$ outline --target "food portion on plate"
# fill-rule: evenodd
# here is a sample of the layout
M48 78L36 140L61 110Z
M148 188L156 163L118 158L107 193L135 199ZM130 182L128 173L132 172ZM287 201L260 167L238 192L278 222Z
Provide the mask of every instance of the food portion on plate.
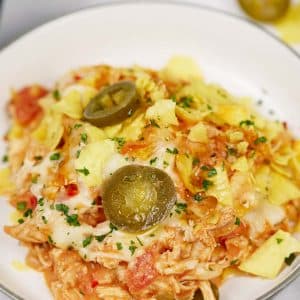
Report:
M12 122L6 138L8 144L7 167L0 171L0 192L9 196L9 200L18 212L15 224L6 226L5 232L18 240L28 249L27 264L43 274L55 299L156 299L205 300L218 299L218 288L229 275L247 275L274 279L286 265L290 265L300 250L300 243L292 234L299 230L300 208L300 143L289 133L286 123L268 120L258 113L251 99L235 97L219 86L205 82L195 63L189 58L173 57L163 70L156 71L140 67L120 68L104 65L80 68L65 75L50 89L36 84L13 91L8 107Z

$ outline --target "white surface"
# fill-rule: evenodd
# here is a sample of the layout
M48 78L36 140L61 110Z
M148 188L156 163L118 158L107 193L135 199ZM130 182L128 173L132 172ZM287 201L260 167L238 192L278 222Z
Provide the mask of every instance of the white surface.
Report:
M0 59L0 85L2 93L0 97L1 112L8 92L7 87L13 83L18 86L33 81L39 81L50 82L70 67L87 63L96 63L105 58L105 62L125 64L135 62L156 66L161 65L171 55L177 52L193 55L199 62L208 76L232 88L232 90L256 97L264 97L265 102L273 105L273 109L278 112L277 117L289 115L289 120L297 124L297 113L300 108L300 90L293 78L300 77L299 61L289 54L286 49L278 46L273 40L269 40L265 35L252 35L255 30L251 28L246 29L244 24L235 24L234 20L227 21L221 26L222 32L216 30L218 22L212 15L204 27L199 25L208 20L196 11L191 11L191 15L186 20L182 12L162 14L161 10L156 11L155 24L151 15L151 9L147 9L147 16L139 15L140 21L130 18L125 22L126 26L117 26L120 21L118 15L113 14L113 20L105 15L100 20L91 18L81 20L81 26L77 23L71 26L73 30L78 26L77 35L67 35L64 30L68 30L71 20L65 22L58 34L54 34L51 29L47 34L37 33L43 41L33 39L26 45L19 43L11 53ZM12 10L13 3L20 5L20 1L14 0L8 0L4 6L4 14L1 28L5 33L0 35L0 45L7 43L11 38L13 32L16 36L22 31L69 10L73 10L89 2L93 4L103 2L99 1L39 1L22 0L22 6L26 1L28 5L18 10ZM0 257L5 257L5 261L0 261L0 277L5 271L5 281L10 282L18 282L18 289L24 289L26 284L25 277L30 276L30 283L35 282L30 295L23 294L28 299L42 299L41 295L37 298L35 292L43 284L40 276L33 272L27 273L14 272L4 263L16 258L16 248L20 256L25 252L16 247L16 242L4 236L0 236L0 241L5 240L0 249ZM197 1L235 11L238 9L234 1L228 0L213 1ZM283 292L277 299L299 299L299 289L295 283L293 288ZM259 283L253 283L250 300L254 298L254 293L258 292L261 287ZM0 227L7 219L7 207L1 211ZM96 26L92 22L104 22L106 17L106 25L114 21L114 26ZM114 39L110 37L119 35L127 29L124 41ZM262 88L269 90L269 95L262 95ZM29 17L31 11L40 18ZM277 57L280 57L284 64L278 64ZM294 105L284 105L287 99ZM101 43L95 38L101 36ZM165 14L173 17L166 19ZM47 9L41 9L48 3ZM226 35L226 29L231 32ZM66 50L72 47L72 52ZM46 293L42 298L47 299ZM124 16L124 9L120 15ZM209 28L208 24L215 24ZM160 19L164 22L162 27ZM87 32L83 37L82 32ZM129 14L134 13L130 9ZM58 24L53 30L57 30ZM89 30L85 31L86 26ZM109 27L110 31L105 30Z

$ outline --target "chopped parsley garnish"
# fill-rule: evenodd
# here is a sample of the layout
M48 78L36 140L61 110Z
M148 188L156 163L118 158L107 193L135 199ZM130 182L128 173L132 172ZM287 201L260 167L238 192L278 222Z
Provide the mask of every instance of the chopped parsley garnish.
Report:
M38 199L38 204L41 206L45 205L44 204L44 197L43 199L42 197Z
M76 214L71 214L73 215L68 215L66 218L67 223L72 226L80 226L80 224L78 220L78 215Z
M262 143L266 143L267 142L267 138L263 136L262 136L258 138L254 141L254 145L255 143L256 145Z
M3 163L8 162L8 155L3 155L2 160Z
M48 222L45 216L43 214L42 219L44 223L45 224L49 223Z
M81 173L86 176L90 174L89 170L85 167L81 169L76 169L77 172Z
M111 223L110 222L109 226L111 230L112 233L115 229L116 232L118 229L116 226Z
M237 150L231 147L227 147L227 154L230 155L234 156L237 155Z
M54 153L50 156L50 160L52 161L61 159L60 158L60 153L58 152Z
M247 125L245 126L250 126L256 124L252 121L250 120L244 120L240 122L239 124L240 126Z
M39 155L40 156L34 156L34 160L39 161L43 159L43 157Z
M32 217L32 209L27 209L29 210L26 210L23 216L26 217Z
M166 167L170 166L169 165L169 163L168 162L164 160L163 162L163 166Z
M230 265L236 265L238 263L239 259L234 259L236 260L232 260L230 263Z
M157 122L153 119L150 119L150 126L160 128L160 127Z
M51 236L48 236L48 241L50 244L54 244L54 242Z
M81 141L86 144L87 142L88 137L86 133L82 133L81 136Z
M202 167L201 165L201 170L206 171L210 170L209 169L209 167L205 165L203 165Z
M279 238L276 239L277 243L278 244L282 243L283 239Z
M187 205L186 203L182 203L176 202L178 203L175 203L176 208L175 211L177 214L181 214L182 212L186 212Z
M136 238L137 240L142 247L144 245L141 240L137 237Z
M241 222L239 218L237 217L236 216L235 223L234 224L238 226L240 226Z
M209 110L213 110L212 106L208 104L207 105L207 109Z
M191 106L192 101L193 103L193 98L191 97L184 97L180 99L180 101L178 105L184 108L190 108Z
M56 210L61 212L65 215L68 215L69 209L70 208L66 205L62 203L57 204L55 206Z
M111 139L116 142L118 146L118 149L120 149L125 145L126 141L124 137L115 137Z
M57 90L57 89L53 91L52 94L53 98L57 99L55 100L60 100L61 98L61 96L59 90Z
M288 257L285 258L285 263L289 266L292 264L296 257L295 253L291 253Z
M76 158L79 158L81 151L82 150L77 150L76 153Z
M153 165L158 159L158 157L155 157L151 159L149 163L151 164L149 165Z
M31 181L34 185L35 184L39 181L38 180L39 175L35 175L37 176L32 177Z
M24 223L24 219L22 218L21 218L17 220L19 224L23 224Z
M177 148L172 148L174 149L167 148L166 151L167 153L174 154L175 155L179 153L179 152Z
M109 233L106 234L95 236L95 238L98 242L102 242L106 237Z
M156 235L153 233L152 233L148 236L153 237Z
M86 247L92 242L93 236L91 236L93 235L89 236L83 240L82 244L84 248Z
M202 186L204 190L208 190L210 186L214 185L213 184L213 182L208 180L204 179L202 183Z
M74 126L75 129L77 129L83 126L82 124L78 123L77 122Z
M171 95L170 98L172 101L176 103L176 96L175 95Z
M118 250L122 250L123 248L122 243L118 242L116 244Z
M134 255L135 251L137 248L137 246L135 246L135 242L131 240L130 244L131 242L131 244L128 249L129 249L129 250L131 253L131 255Z
M193 198L195 201L199 202L203 200L203 198L201 194L198 193L194 195Z
M199 159L195 157L194 159L193 157L192 165L195 166L199 164L200 162L200 160Z
M211 168L208 172L207 175L208 177L212 177L216 175L217 175L217 170L215 168Z
M27 202L23 201L19 202L18 201L16 208L17 206L17 210L22 211L24 211L25 210L27 206Z

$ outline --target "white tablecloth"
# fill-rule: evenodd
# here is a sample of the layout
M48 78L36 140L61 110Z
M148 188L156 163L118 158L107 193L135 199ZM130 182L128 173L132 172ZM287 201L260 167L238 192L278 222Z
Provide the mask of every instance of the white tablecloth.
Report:
M81 8L99 4L108 1L102 0L4 0L0 22L0 48L1 48L10 43L24 33L45 22ZM195 0L190 2L199 3L203 5L217 8L234 13L239 15L243 15L236 1L234 0ZM300 277L287 288L274 297L273 300L293 300L300 299ZM7 297L0 295L0 300L7 300ZM119 1L112 0L108 2L121 2ZM299 52L300 54L300 47L298 47Z

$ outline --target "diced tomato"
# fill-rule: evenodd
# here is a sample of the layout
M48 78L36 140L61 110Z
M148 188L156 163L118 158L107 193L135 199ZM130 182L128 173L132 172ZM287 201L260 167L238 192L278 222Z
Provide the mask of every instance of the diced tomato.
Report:
M223 246L225 246L226 239L227 240L237 236L244 235L247 233L248 227L243 223L242 223L238 226L237 226L235 230L234 230L230 233L226 235L222 236L221 235L218 239L218 242Z
M127 270L127 283L128 287L131 292L136 292L145 288L149 285L155 280L158 275L158 273L154 265L154 254L150 251L148 251L136 258L136 261L133 267Z
M98 281L94 279L93 279L91 283L91 287L94 288L99 285Z
M76 74L74 76L74 80L77 81L81 80L82 78L80 75Z
M70 197L72 197L78 194L79 192L79 190L77 184L73 183L66 185L65 186L66 194Z
M137 151L142 149L148 146L145 142L141 141L136 141L138 142L128 142L122 147L120 152L123 154L129 154L129 153Z
M29 199L30 206L33 210L37 205L37 197L36 197L33 195L31 195Z
M21 125L26 126L38 116L42 111L41 107L38 104L38 100L47 94L48 92L46 89L38 85L33 86L25 87L18 91L16 93L13 98L13 103L15 112L15 116L17 120Z

